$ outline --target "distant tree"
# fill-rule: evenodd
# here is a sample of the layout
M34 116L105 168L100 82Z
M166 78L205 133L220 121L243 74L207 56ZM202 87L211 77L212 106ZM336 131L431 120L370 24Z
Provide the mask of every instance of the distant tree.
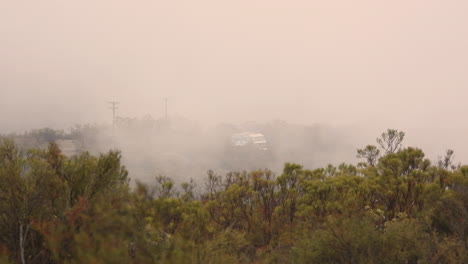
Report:
M49 128L44 128L40 129L34 130L29 134L34 137L39 144L44 143L50 143L60 139L63 139L64 135L64 131L60 130L56 130Z
M174 183L172 179L166 176L161 175L156 177L157 185L157 191L159 198L169 198L177 194L176 190L174 188Z
M223 180L221 176L216 174L211 170L210 169L207 173L207 177L205 179L205 191L206 195L204 196L208 196L211 198L213 198L217 192L221 190L223 183L222 179Z
M183 192L182 196L180 197L185 201L190 201L194 199L195 199L195 195L194 191L196 187L196 184L194 180L192 179L191 178L189 182L183 182L181 185Z
M396 130L397 129L388 129L386 132L382 133L381 137L376 140L379 145L386 153L387 154L395 153L396 152L401 148L401 144L404 138L405 134L404 132Z
M374 167L376 164L378 160L380 154L380 150L375 146L373 145L369 145L362 149L358 149L357 152L357 157L366 159L368 167L369 166L370 166Z
M454 151L450 149L448 149L445 154L445 156L441 159L439 159L438 164L439 167L444 169L447 170L454 170L458 167L457 166L453 164L454 156Z

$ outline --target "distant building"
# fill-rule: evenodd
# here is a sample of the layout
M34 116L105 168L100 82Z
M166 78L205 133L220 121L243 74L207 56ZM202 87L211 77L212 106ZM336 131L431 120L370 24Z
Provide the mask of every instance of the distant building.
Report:
M232 146L237 147L242 147L253 146L257 148L262 150L266 150L268 149L266 137L263 134L259 133L255 133L246 132L242 133L234 134L231 137L231 142Z

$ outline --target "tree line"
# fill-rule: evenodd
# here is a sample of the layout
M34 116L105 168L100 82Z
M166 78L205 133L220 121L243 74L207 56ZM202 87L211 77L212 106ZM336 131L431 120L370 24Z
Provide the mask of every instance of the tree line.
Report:
M364 161L356 165L343 164L310 170L288 162L279 176L266 169L227 173L221 176L210 170L202 182L189 181L177 186L173 180L164 176L155 177L154 185L139 183L130 188L128 172L121 162L121 152L113 150L95 157L86 152L69 158L62 155L60 149L52 142L47 149L20 150L10 139L0 139L0 263L468 263L468 166L453 165L453 151L449 150L442 159L434 164L426 158L421 148L403 147L404 132L389 129L377 139L377 145L369 145L357 151L357 155Z

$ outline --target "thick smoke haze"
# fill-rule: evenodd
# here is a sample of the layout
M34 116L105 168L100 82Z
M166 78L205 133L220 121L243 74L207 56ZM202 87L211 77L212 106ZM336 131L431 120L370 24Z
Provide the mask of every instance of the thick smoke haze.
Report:
M182 116L211 127L221 122L239 124L249 120L266 123L272 120L285 120L290 123L307 125L328 124L351 144L350 151L372 142L387 128L396 128L407 133L404 144L421 147L432 160L449 148L455 149L456 160L468 162L468 126L464 118L468 110L468 48L468 2L460 0L440 1L436 0L392 1L359 0L355 1L257 0L222 1L216 0L146 1L102 0L58 1L46 0L38 1L0 1L0 133L18 132L39 127L67 128L75 124L92 123L111 123L111 114L107 101L121 101L117 115L127 117L164 117L164 98L168 98L169 116ZM347 153L345 157L353 157L356 153Z

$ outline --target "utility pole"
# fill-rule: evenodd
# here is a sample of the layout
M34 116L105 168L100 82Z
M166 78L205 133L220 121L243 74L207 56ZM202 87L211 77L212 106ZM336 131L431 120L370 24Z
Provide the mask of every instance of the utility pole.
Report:
M116 118L116 111L118 108L118 106L116 105L120 104L120 102L112 101L107 103L111 104L111 107L108 108L112 110L112 113L113 116L112 123L115 128Z

